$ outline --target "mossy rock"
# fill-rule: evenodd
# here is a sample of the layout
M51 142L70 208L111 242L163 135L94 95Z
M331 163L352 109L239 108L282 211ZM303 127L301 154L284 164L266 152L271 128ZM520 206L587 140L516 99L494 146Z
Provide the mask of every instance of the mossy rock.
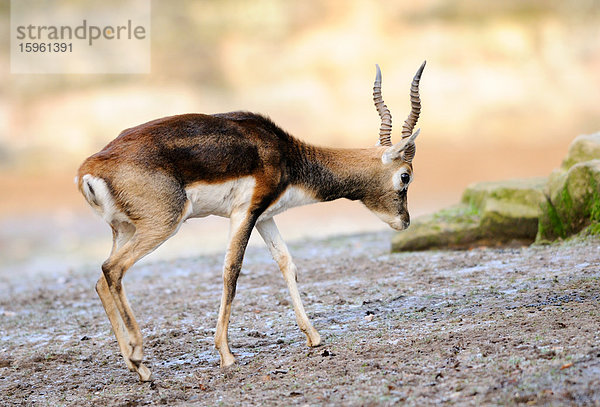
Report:
M526 206L538 206L540 202L544 200L544 192L547 181L547 177L534 177L536 178L517 179L489 182L481 182L469 185L463 194L461 201L465 204L472 205L480 210L484 210L485 203L490 199L505 202L509 202Z
M395 235L392 240L392 251L408 251L425 250L435 248L461 248L468 247L484 237L479 225L480 221L478 213L473 213L472 209L467 205L458 205L443 210L435 214L420 217L415 220L407 231L400 232Z
M548 188L548 197L541 207L541 213L536 241L541 242L554 240L575 234L592 224L592 231L600 228L594 226L600 224L600 159L594 159L589 161L573 164L567 172L556 172L551 176Z
M392 251L421 250L432 248L461 248L479 245L502 245L514 242L521 244L550 241L576 234L584 230L590 234L600 235L600 133L578 136L571 144L567 155L560 168L553 171L548 177L477 183L469 186L463 194L460 205L417 219L407 231L400 232L393 238Z
M542 196L527 204L505 200L493 199L486 200L481 218L481 227L485 232L487 236L501 242L505 242L515 239L521 239L528 240L530 243L534 241L538 230L538 220L540 213L540 203L544 201Z
M600 158L600 132L589 135L581 135L575 138L569 147L567 155L563 161L561 168L565 171L569 170L573 165Z
M511 244L529 244L534 241L538 230L538 218L540 214L540 204L545 201L544 191L546 183L546 178L527 179L477 183L469 186L463 195L461 204L440 211L432 215L421 217L415 220L408 230L396 234L392 242L392 251L423 250L434 248L466 248L483 245L492 246Z

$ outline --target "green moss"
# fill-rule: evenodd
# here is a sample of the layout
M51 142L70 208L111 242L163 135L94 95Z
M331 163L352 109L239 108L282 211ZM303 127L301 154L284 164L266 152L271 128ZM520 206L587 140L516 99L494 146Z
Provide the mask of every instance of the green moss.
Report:
M474 223L478 222L478 218L480 214L480 212L476 206L472 204L468 204L466 205L459 205L444 209L440 210L433 215L433 219L437 221L450 222L462 221L469 223Z
M483 201L487 198L488 194L484 188L480 188L480 184L475 184L477 185L470 186L464 191L461 199L461 203L477 211L482 207Z
M591 198L588 202L588 206L587 210L591 223L586 230L587 234L595 236L600 236L600 195L598 185L594 177L592 175L590 178L590 183L592 187L592 194Z
M598 222L592 222L592 224L590 224L586 230L587 234L589 235L596 236L600 236L600 223Z
M559 198L559 204L562 210L563 209L565 212L570 213L573 209L573 200L570 195L567 187L565 186L561 192Z
M600 192L597 179L598 173L594 166L578 166L572 168L561 186L556 192L553 199L542 204L542 215L538 227L538 242L544 239L566 238L585 229L584 234L600 235Z
M590 218L591 222L600 222L600 195L598 186L595 179L591 175L590 179L590 183L592 187L592 196L588 204L588 211Z
M566 184L559 195L558 200L554 205L556 215L562 226L561 233L556 236L563 238L575 232L574 227L574 218L581 215L574 210L574 203Z
M548 239L553 240L556 238L562 238L566 237L565 227L554 205L549 200L543 204L542 211L545 216L538 223L538 236L542 239Z
M543 193L547 183L547 177L535 177L537 178L515 179L501 181L483 182L472 184L464 191L461 201L465 204L474 206L480 210L484 210L486 204L490 199L528 206L537 206L544 196Z

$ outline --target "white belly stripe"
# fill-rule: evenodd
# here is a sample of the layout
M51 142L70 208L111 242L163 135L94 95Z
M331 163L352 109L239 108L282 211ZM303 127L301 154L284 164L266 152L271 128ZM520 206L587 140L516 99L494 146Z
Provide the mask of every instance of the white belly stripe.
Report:
M259 221L261 220L268 219L291 208L304 205L318 202L318 200L307 191L302 188L294 186L289 186L277 201L276 201L259 217Z
M247 209L251 201L255 185L255 179L249 176L217 184L199 183L186 187L186 195L191 204L188 210L189 214L183 219L194 217L204 217L210 215L229 217L233 211Z
M190 204L183 219L213 215L228 217L234 212L247 210L252 198L256 183L253 177L250 176L217 184L197 183L186 188L186 194ZM300 187L290 186L285 191L258 219L262 220L270 218L290 208L307 204L318 202L310 193Z

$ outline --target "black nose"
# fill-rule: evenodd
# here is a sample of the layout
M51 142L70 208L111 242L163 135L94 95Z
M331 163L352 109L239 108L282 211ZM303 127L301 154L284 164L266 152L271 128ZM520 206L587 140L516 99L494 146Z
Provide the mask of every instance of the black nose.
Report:
M410 225L410 220L405 220L407 221L403 221L403 225L404 229L408 228Z

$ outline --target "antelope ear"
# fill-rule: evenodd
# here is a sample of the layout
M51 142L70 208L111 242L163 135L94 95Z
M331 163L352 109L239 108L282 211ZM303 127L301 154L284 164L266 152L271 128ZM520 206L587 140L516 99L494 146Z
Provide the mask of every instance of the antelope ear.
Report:
M416 146L413 140L406 145L406 146L402 154L402 160L408 163L411 163L414 158L416 151Z
M407 162L411 162L414 157L416 149L414 141L419 134L421 129L419 129L409 137L393 145L385 150L382 156L382 162L385 164L391 163L393 161L399 158Z

